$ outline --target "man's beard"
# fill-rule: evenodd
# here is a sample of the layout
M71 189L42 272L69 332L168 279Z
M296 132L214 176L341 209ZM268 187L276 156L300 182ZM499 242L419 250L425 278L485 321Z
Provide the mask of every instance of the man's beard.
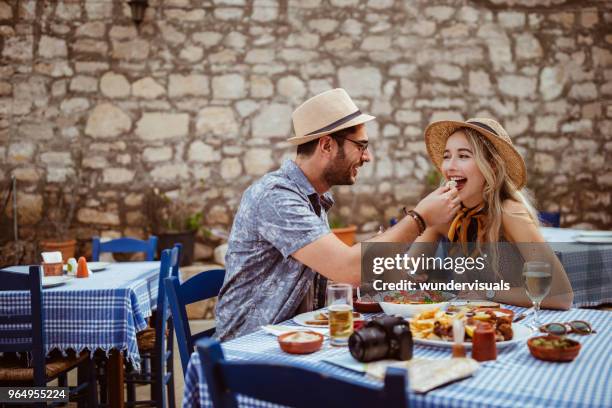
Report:
M343 146L341 147L333 161L328 164L324 170L323 176L325 181L329 186L340 185L352 185L355 181L352 177L352 170L354 166L349 163L346 157Z

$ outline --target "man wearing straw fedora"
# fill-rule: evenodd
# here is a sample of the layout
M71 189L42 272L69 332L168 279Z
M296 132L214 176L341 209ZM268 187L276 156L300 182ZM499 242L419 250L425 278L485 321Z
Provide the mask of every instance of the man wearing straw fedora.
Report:
M326 215L333 203L329 189L335 185L351 185L355 183L360 167L371 160L365 123L376 118L360 111L344 89L333 89L312 97L296 109L292 115L295 136L289 139L290 143L297 146L296 160L286 160L279 169L263 176L245 191L235 218L228 244L225 281L219 295L216 313L217 338L225 340L254 331L263 325L278 323L304 311L323 306L326 279L357 285L360 281L361 245L347 246L331 232ZM449 222L460 207L456 189L441 187L425 198L396 225L371 240L382 242L411 242L428 226Z

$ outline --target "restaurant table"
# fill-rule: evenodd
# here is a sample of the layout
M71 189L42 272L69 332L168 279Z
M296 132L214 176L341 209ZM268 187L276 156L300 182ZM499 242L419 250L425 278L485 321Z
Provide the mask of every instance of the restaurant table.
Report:
M570 407L612 407L611 381L612 365L612 351L611 334L612 312L586 309L572 309L568 311L542 311L540 317L543 322L582 320L588 320L598 333L586 336L569 335L583 344L580 353L572 363L555 363L540 361L531 356L525 341L511 347L498 350L498 360L482 363L472 377L434 389L425 394L407 393L410 407ZM326 339L322 349L312 354L300 356L287 354L281 351L275 336L259 331L222 343L223 351L227 360L269 362L305 366L323 373L327 373L362 383L382 386L382 382L368 378L362 374L322 361L348 353L348 347L331 347ZM185 376L183 408L212 407L198 354L193 352ZM425 346L415 344L413 357L435 359L451 358L451 349ZM244 396L238 396L239 406L258 407L273 406L269 403ZM517 313L526 309L508 305ZM291 320L282 325L295 325ZM375 316L366 314L366 319Z
M541 228L542 234L556 254L564 267L573 289L574 295L573 306L578 307L592 307L612 302L612 244L577 243L574 238L586 230L558 228Z
M104 270L90 273L89 278L75 278L60 286L43 289L43 301L45 328L45 339L46 353L56 348L62 351L103 350L109 357L109 390L111 406L121 406L123 402L123 351L131 363L137 368L141 365L136 337L136 333L147 327L147 319L156 305L160 262L128 262L126 263L111 263ZM0 315L30 308L29 293L21 292L1 292L0 297ZM3 269L27 272L28 266L17 266Z

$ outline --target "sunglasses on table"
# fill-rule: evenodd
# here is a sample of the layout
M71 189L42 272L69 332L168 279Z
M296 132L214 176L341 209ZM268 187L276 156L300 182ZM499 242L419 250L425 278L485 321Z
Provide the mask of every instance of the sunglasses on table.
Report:
M545 333L562 336L568 334L573 333L581 335L586 335L596 333L588 322L579 320L563 323L548 323L540 327L540 331Z

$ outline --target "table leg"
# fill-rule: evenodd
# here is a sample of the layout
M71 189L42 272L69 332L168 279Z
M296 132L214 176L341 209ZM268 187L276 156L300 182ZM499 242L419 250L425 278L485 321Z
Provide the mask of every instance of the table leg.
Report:
M107 379L109 399L108 399L110 407L117 408L124 408L124 379L123 356L120 350L113 349L110 354L107 368Z

